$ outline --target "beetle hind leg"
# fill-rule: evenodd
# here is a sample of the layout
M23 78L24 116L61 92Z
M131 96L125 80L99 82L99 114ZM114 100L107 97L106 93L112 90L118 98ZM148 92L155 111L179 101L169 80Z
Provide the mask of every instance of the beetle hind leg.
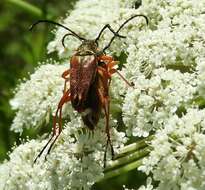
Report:
M104 158L104 169L106 166L107 154L108 146L110 146L112 159L114 158L114 148L113 148L110 134L109 119L110 111L109 104L110 104L109 100L109 96L103 96L103 95L99 88L98 90L98 94L100 98L101 103L105 114L105 120L106 118L105 131L107 136L107 140L105 149Z
M104 103L103 107L105 114L106 120L106 124L105 129L107 137L107 141L105 149L104 158L104 168L106 167L107 153L108 146L110 146L112 159L114 159L114 150L111 139L110 134L109 119L110 114L109 111L109 97L104 97Z
M63 93L66 93L66 88L67 82L68 82L70 78L68 76L70 73L70 69L69 69L65 71L64 71L61 76L64 80L65 78L64 87Z
M70 101L71 97L70 96L70 90L68 89L64 94L61 99L58 105L58 107L56 111L56 113L54 117L53 126L53 137L56 136L52 143L51 144L47 152L47 156L49 154L52 148L59 136L62 131L62 110L63 106L66 102ZM56 124L58 123L58 128L59 126L58 132L57 134Z
M35 164L37 160L39 158L40 158L43 153L48 146L50 144L50 145L47 152L46 155L46 156L50 153L51 149L58 138L62 130L62 110L63 106L66 102L70 101L70 90L67 90L63 95L58 105L58 107L56 111L55 116L53 118L53 128L52 126L53 130L52 135L51 137L45 145L37 156L34 161ZM57 133L57 130L57 123L59 128ZM52 141L51 145L50 143ZM54 137L54 141L53 139Z

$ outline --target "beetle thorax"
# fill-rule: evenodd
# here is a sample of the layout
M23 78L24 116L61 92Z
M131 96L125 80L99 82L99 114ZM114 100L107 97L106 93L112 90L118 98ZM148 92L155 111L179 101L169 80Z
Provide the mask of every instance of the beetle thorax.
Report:
M98 48L97 43L93 40L85 40L87 41L83 41L83 43L77 48L76 55L82 56L89 55L95 55L97 52Z

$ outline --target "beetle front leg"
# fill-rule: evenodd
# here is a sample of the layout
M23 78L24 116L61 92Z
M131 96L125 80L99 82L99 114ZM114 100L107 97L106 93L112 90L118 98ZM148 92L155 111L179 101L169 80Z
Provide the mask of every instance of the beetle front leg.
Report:
M133 83L130 83L118 70L113 68L117 63L118 65L118 61L114 61L113 57L112 56L102 55L100 58L100 60L107 62L106 66L107 65L108 74L109 72L110 76L115 73L117 73L121 78L121 79L125 81L126 83L127 84L132 87L133 85L134 87Z
M114 61L113 57L111 56L106 55L102 55L99 57L99 61L100 60L107 62L111 62Z
M115 74L113 73L117 73L121 78L128 86L133 87L134 85L134 83L132 82L130 83L118 70L113 68L114 69L112 69L109 71L110 75Z

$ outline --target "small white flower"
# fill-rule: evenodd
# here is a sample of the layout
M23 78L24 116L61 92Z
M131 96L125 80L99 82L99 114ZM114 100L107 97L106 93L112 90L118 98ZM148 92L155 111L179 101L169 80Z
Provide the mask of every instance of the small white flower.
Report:
M142 186L137 190L154 190L154 188L152 184L152 179L149 177L148 177L146 182L146 186L142 185L144 186Z

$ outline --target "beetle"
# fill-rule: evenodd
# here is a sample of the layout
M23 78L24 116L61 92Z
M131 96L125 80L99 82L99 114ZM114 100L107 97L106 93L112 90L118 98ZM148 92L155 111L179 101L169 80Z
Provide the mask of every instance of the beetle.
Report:
M104 157L104 165L106 160L106 154L109 144L111 149L112 159L114 156L114 152L111 140L109 128L110 101L109 96L109 90L112 74L117 73L129 86L133 85L127 81L114 66L118 63L112 56L106 55L105 51L109 48L116 37L123 38L126 37L119 34L120 31L128 22L137 17L144 17L148 25L148 18L144 15L138 14L131 17L124 22L120 26L116 31L108 24L103 27L100 31L97 37L93 40L89 40L82 37L73 31L69 28L59 23L49 20L39 20L32 25L31 24L30 30L32 30L37 24L42 23L48 23L56 25L61 27L69 31L69 33L65 34L62 39L62 44L65 48L64 42L66 37L71 36L75 37L82 42L81 44L74 53L70 60L70 69L65 70L62 75L65 80L63 94L60 100L54 117L53 118L53 131L51 137L35 159L34 164L42 154L51 141L52 141L46 155L48 155L52 147L59 136L62 130L62 109L64 104L71 101L72 107L79 113L80 113L84 124L91 130L93 130L97 124L102 110L104 110L105 118L106 120L105 125L105 129L107 136L107 140ZM107 45L101 50L98 47L98 42L101 36L106 29L109 29L113 33L113 37L112 37ZM66 86L69 81L70 87L68 90Z

